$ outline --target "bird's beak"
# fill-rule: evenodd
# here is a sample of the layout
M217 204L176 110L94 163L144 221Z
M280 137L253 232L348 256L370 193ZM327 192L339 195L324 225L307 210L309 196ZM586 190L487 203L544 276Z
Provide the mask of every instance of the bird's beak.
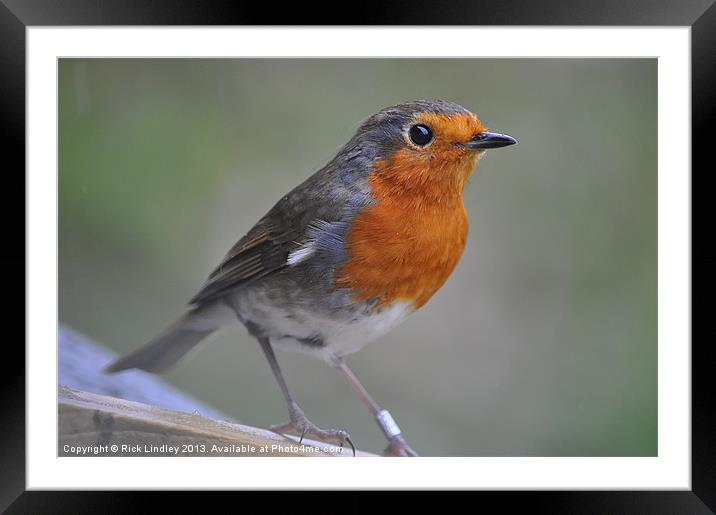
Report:
M516 144L517 140L510 136L505 134L490 132L482 132L464 144L468 149L480 150L498 148Z

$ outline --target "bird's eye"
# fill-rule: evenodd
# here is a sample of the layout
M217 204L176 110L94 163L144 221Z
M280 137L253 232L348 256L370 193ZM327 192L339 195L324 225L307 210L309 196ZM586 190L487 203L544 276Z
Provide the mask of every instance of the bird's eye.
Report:
M433 134L430 128L425 125L419 124L412 126L409 130L408 134L412 142L416 145L420 146L424 146L430 143L433 138Z

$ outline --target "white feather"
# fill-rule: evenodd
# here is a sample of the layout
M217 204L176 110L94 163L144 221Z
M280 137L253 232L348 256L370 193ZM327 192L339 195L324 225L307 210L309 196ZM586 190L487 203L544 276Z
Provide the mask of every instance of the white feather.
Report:
M289 253L287 260L288 265L294 266L309 258L309 257L315 253L315 242L312 240L295 249Z

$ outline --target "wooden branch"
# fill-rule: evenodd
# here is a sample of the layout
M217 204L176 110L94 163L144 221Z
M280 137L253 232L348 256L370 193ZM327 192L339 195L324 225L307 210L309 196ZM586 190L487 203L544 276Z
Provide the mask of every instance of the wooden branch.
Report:
M338 447L306 439L299 445L298 438L290 439L263 429L207 418L199 415L175 411L117 398L80 391L60 384L58 397L59 429L58 456L323 456L352 457L352 449L346 448L341 451ZM355 456L376 456L358 450Z
M109 349L66 326L59 325L59 372L60 382L58 400L59 422L59 456L324 456L352 457L352 451L305 439L303 445L299 445L297 436L286 438L269 431L240 424L226 415L178 390L154 375L136 369L113 375L102 374L102 369L116 357ZM356 456L375 456L369 453L356 452Z
M104 346L71 328L60 324L58 333L59 359L59 383L82 391L105 395L188 413L199 413L209 418L236 422L240 422L169 384L156 375L139 370L128 370L118 374L106 375L101 371L118 356Z

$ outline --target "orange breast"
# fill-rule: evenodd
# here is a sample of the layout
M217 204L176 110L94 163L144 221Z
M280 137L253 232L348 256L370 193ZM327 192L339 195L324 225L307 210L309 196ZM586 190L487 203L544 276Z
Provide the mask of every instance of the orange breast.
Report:
M462 192L467 178L474 167L476 159L451 160L436 167L434 161L430 163L433 173L426 173L426 163L412 155L409 150L401 150L388 165L381 161L368 180L377 203L363 211L356 217L347 236L348 260L336 275L337 285L351 289L356 300L378 299L377 308L398 300L410 302L417 308L421 307L445 282L457 264L465 246L468 227L468 221L462 198ZM418 176L423 178L418 185L415 181Z

